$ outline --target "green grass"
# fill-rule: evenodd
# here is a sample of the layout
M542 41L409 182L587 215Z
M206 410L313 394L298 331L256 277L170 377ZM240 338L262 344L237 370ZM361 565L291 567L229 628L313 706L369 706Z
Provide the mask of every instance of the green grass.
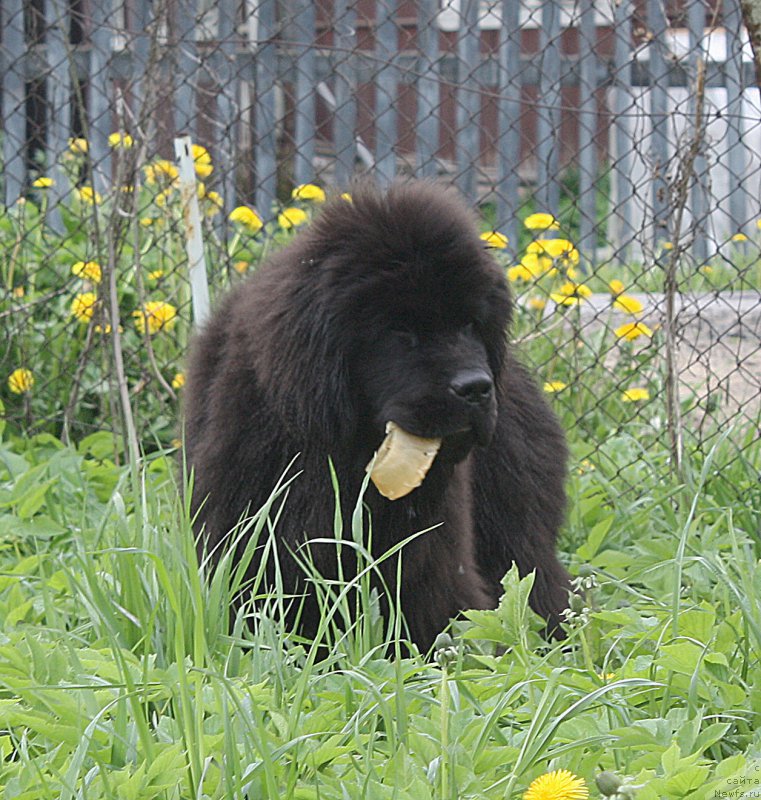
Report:
M112 437L98 434L73 449L48 436L4 442L0 449L0 794L7 798L169 798L518 797L532 779L550 769L567 768L592 784L604 769L639 787L637 798L704 797L731 787L732 777L752 775L757 751L761 650L758 474L761 458L757 441L737 455L737 430L705 455L688 458L684 483L669 480L665 450L640 447L632 433L622 432L604 442L594 463L582 442L574 443L575 460L569 485L572 504L560 548L585 587L567 642L548 646L536 632L541 624L525 606L530 579L507 575L503 602L496 612L470 612L434 654L382 656L383 646L403 629L379 624L368 582L336 587L323 585L327 616L362 609L364 623L345 637L326 622L324 636L331 657L320 663L316 647L285 634L280 597L248 627L240 611L229 632L223 618L237 573L231 563L213 579L197 563L187 512L179 498L171 454L154 454L134 473L111 462ZM343 523L342 545L362 548L361 514ZM261 542L270 536L278 500L250 523ZM743 485L757 494L741 508L728 490ZM621 490L623 469L636 470L637 492Z

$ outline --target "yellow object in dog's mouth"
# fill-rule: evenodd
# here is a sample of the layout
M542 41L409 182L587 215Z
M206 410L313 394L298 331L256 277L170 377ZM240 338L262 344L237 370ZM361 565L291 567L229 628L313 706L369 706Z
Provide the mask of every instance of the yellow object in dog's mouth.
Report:
M392 421L386 423L386 435L374 458L367 466L371 479L380 493L391 501L405 496L421 485L435 458L441 445L441 438L429 439L410 434Z

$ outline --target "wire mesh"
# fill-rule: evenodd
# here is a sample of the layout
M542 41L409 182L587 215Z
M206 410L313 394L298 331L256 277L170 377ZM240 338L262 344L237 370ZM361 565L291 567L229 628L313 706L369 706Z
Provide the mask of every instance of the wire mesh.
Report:
M2 255L0 389L5 421L14 431L45 432L77 439L103 427L123 436L127 397L144 447L167 445L177 436L177 405L192 317L173 141L179 133L192 136L212 293L228 287L311 216L326 190L342 191L355 173L370 173L381 185L405 174L453 181L482 214L485 235L505 267L518 299L517 342L591 457L612 431L629 431L634 441L670 437L674 460L686 434L706 448L728 425L743 431L758 425L761 402L761 107L754 63L738 1L706 2L524 0L520 2L348 0L133 0L86 4L80 0L4 0L2 8ZM634 444L618 465L623 473L637 460ZM753 435L736 435L738 458Z

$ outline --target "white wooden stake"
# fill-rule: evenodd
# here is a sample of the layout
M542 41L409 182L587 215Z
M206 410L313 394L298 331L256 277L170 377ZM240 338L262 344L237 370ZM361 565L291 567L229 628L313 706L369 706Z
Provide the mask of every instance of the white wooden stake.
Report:
M175 152L179 167L179 174L183 227L186 243L192 299L193 318L196 326L203 325L210 313L209 293L197 191L196 176L190 136L182 136L174 139Z

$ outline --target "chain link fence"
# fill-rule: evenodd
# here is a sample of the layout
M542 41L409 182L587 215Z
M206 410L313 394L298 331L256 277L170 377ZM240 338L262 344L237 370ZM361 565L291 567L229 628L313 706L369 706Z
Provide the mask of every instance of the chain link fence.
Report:
M168 445L177 435L177 404L192 317L184 229L172 140L181 133L192 136L212 295L236 281L313 214L325 190L344 191L352 175L369 172L381 185L402 174L453 181L482 214L485 239L503 261L519 302L516 337L573 434L593 459L601 442L628 431L617 468L636 484L637 449L656 439L668 440L673 467L687 438L706 448L729 427L739 458L756 438L761 404L761 100L738 0L704 2L523 0L519 2L349 0L131 0L99 3L86 0L2 0L2 107L3 211L0 217L1 401L12 432L50 432L77 440L102 429L123 435L127 405L144 448Z

